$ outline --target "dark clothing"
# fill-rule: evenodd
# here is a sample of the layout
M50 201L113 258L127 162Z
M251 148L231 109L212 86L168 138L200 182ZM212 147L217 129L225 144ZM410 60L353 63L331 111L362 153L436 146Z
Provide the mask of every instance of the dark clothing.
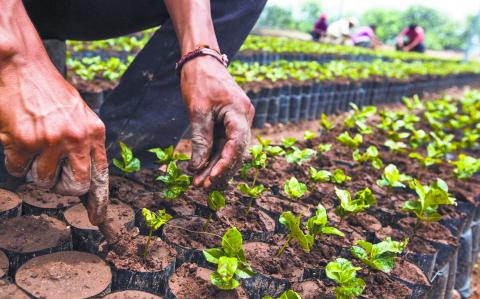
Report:
M117 88L109 95L100 111L100 115L106 126L107 132L107 151L109 159L119 155L118 141L122 141L132 148L142 162L142 166L153 165L154 156L145 150L155 147L163 147L177 143L189 126L188 115L181 96L179 78L175 71L175 64L180 56L178 41L163 0L24 0L24 4L31 19L42 38L93 40L110 38L162 25L138 55L123 76ZM212 16L220 49L230 57L234 56L255 24L267 0L211 0Z
M320 19L315 23L312 33L311 31L312 39L315 41L317 41L322 37L326 36L326 33L328 28L328 24L326 20L324 19Z

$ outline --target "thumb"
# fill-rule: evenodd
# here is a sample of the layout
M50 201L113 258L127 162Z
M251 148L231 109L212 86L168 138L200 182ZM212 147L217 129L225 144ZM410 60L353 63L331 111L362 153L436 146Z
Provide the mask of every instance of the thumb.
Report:
M196 117L192 118L192 157L190 163L190 171L196 171L200 170L204 168L208 162L209 157L211 153L214 133L214 123L213 116L211 112L201 117Z

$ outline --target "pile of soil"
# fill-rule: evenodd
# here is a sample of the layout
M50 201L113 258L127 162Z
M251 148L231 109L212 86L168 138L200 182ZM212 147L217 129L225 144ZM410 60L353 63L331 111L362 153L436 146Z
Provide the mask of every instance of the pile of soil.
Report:
M225 291L219 290L211 284L210 280L211 270L199 267L197 265L189 263L185 263L177 269L174 274L169 280L168 284L169 288L169 292L173 294L178 299L205 298L232 299L246 299L248 298L244 290L240 287L231 291Z
M31 259L21 267L20 267L15 276L16 283L24 290L28 293L38 298L86 298L101 295L109 291L112 277L111 271L107 264L98 257L94 255L82 252L72 251L66 251L45 255Z
M8 272L9 268L9 262L8 258L3 251L0 251L0 279L4 277Z

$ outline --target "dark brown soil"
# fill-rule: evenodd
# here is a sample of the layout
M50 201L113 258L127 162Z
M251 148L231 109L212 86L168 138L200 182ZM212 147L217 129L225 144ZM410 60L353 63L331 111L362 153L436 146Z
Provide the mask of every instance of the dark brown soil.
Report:
M139 235L134 237L122 239L120 243L113 246L106 256L106 261L110 263L117 269L125 269L138 272L156 272L164 270L167 267L176 259L176 250L166 243L156 237L152 237L147 256L146 258L143 257L145 246L147 242L147 237Z
M378 219L371 215L364 213L357 213L359 214L352 215L346 218L346 222L353 227L367 231L375 232L381 229L382 225Z
M39 216L22 216L0 221L0 248L10 251L21 253L30 253L57 246L70 238L70 231L63 222L51 217L44 215Z
M16 207L22 203L22 201L18 195L14 193L7 190L1 189L0 190L0 212L2 212L10 210Z
M86 298L100 294L110 285L112 277L111 271L107 264L98 257L94 255L82 252L72 251L66 251L40 256L27 261L24 265L20 267L15 276L16 283L23 289L30 294L38 298Z
M87 230L98 230L98 226L93 226L89 221L87 212L83 204L78 204L68 209L64 214L65 220L69 224L77 228ZM134 221L134 214L133 209L123 203L111 201L107 208L107 217L108 221L112 222L113 221L118 223L123 226Z
M10 283L4 280L0 280L0 298L5 299L29 299L30 297L13 283Z
M292 289L299 294L302 299L320 299L318 298L327 299L335 299L335 285L329 281L313 280L308 280L301 282L297 282L292 285Z
M8 272L9 266L9 262L8 258L3 251L0 251L0 278L3 278Z
M105 299L162 299L162 297L149 293L141 291L131 290L126 290L128 291L123 291L112 293L102 298Z
M231 291L224 291L216 289L211 283L210 278L212 271L208 269L202 268L190 263L185 263L177 269L173 276L169 280L168 285L171 292L179 299L206 298L227 299L244 299L248 298L244 290L240 287Z
M363 277L366 283L366 287L362 295L369 298L395 299L406 298L410 298L412 291L407 287L399 282L394 280L384 273L378 272L367 277Z
M405 281L415 284L430 285L428 279L420 268L412 263L407 261L402 258L396 258L395 266L391 273L391 275L395 276Z
M279 196L275 196L270 194L263 194L262 196L256 199L257 206L264 210L275 214L279 216L286 211L292 211L296 215L304 217L308 217L312 214L311 211L314 207L303 204L294 200L290 201L285 200L280 198Z
M274 232L275 228L275 221L265 213L256 208L251 208L247 212L247 208L239 202L237 201L229 204L224 208L217 212L217 215L220 221L224 222L231 227L235 226L239 231L258 232L258 233L265 232Z
M210 221L206 230L202 230L207 219L194 216L188 216L181 218L176 218L169 221L164 228L164 234L166 239L170 243L187 248L201 250L209 248L218 247L221 245L221 239L224 233L228 230L228 226L218 221Z
M23 202L35 207L46 209L52 209L67 208L76 204L80 203L80 198L73 196L65 196L53 193L48 189L43 189L36 186L32 184L27 184L20 186L17 190L18 193Z
M292 253L291 246L295 246L294 241L292 241L289 247L287 247L280 257L276 257L277 252L284 243L273 244L258 242L249 242L244 244L244 249L247 260L251 265L254 270L260 273L271 276L278 279L286 279L292 281L298 281L303 275L304 270L303 267L303 263L298 256Z
M416 235L425 239L451 245L455 245L458 243L449 230L438 222L424 222L422 221L418 227ZM411 235L413 235L413 230L417 219L412 217L403 218L398 221L398 224L400 228Z
M407 251L420 253L427 254L434 254L437 250L427 241L423 239L419 238L410 238L409 242L407 246ZM411 236L404 232L400 230L391 228L390 226L386 226L388 227L383 227L379 230L375 232L378 239L382 240L386 238L386 237L390 237L394 240L403 240Z
M140 194L146 191L145 187L141 184L120 176L110 176L109 183L110 192L110 196L117 198L121 201L128 204L134 204L134 198Z

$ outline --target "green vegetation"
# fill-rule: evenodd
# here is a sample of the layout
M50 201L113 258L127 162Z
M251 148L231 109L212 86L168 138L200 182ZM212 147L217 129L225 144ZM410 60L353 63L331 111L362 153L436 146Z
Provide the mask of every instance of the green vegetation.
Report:
M412 179L410 176L402 174L394 164L389 164L384 170L384 172L381 178L382 179L377 180L377 184L382 187L388 187L389 189L390 190L395 187L399 188L403 188L407 187L402 183L405 183L411 181Z
M344 218L349 215L354 214L361 212L375 204L376 204L376 199L372 192L368 187L355 193L354 198L352 199L349 191L335 188L336 195L340 202L340 205L335 208L335 214L339 216L341 219L340 223L342 223Z
M211 274L211 281L213 285L222 290L231 290L237 288L240 284L237 278L244 279L249 278L255 275L255 274L245 257L243 246L243 239L241 234L235 227L228 229L222 238L221 244L222 248L217 248L207 249L203 251L203 255L208 262L218 265L216 271Z
M309 232L313 237L315 241L317 236L328 235L336 235L344 238L344 233L334 227L328 225L328 220L327 213L325 208L322 204L318 204L316 212L314 216L310 217L307 221L307 227Z
M186 192L190 185L190 177L182 172L177 166L176 161L172 161L168 164L166 174L157 177L156 180L161 181L165 184L165 188L164 193L165 198L173 200L177 198L185 192Z
M147 242L145 246L143 255L145 259L146 258L148 254L152 236L153 232L157 230L171 219L172 219L172 216L165 212L165 210L160 210L156 213L149 210L145 208L142 208L142 215L144 219L149 230Z
M395 264L395 258L403 252L408 243L408 239L401 242L393 241L389 236L386 239L380 242L375 244L362 240L357 241L355 245L351 249L352 255L364 264L368 266L373 269L382 271L388 273L394 268Z
M174 146L172 145L163 149L161 148L155 148L149 149L149 152L151 152L155 154L157 158L157 162L161 165L168 165L170 162L175 161L181 160L182 161L189 160L189 158L186 154L182 153L174 153Z
M120 161L115 158L113 160L113 164L120 170L121 170L124 175L135 172L139 170L140 170L140 164L141 164L139 159L133 156L133 153L131 149L126 145L122 142L119 142L119 143L121 150L121 155L122 161Z
M278 252L276 256L278 257L281 255L292 239L296 239L298 243L305 252L309 253L312 246L314 242L314 237L309 234L305 234L300 227L301 221L301 217L295 217L292 212L288 211L283 213L282 213L279 219L279 222L286 227L289 232L289 234L286 240Z
M335 290L336 298L341 299L345 299L354 298L361 295L366 285L365 281L362 279L357 277L357 271L362 269L359 267L354 267L351 262L343 258L337 258L336 260L327 264L326 269L326 274L328 278L334 280L338 285Z

